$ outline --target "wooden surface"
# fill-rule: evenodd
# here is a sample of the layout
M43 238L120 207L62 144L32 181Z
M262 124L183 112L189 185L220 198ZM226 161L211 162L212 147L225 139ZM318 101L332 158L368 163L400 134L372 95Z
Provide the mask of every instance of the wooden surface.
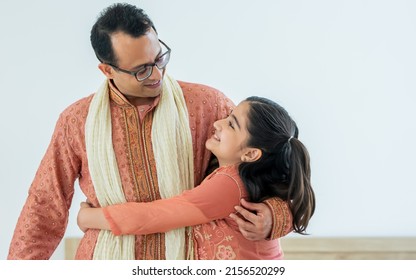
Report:
M75 256L76 251L80 240L80 238L66 238L65 241L65 259L68 260L73 260Z
M292 260L404 260L408 259L412 260L416 260L416 237L377 237L373 238L369 237L338 237L334 238L320 237L287 237L281 239L281 244L285 254L285 259ZM80 239L78 238L67 238L65 241L65 259L73 259Z
M303 238L281 238L281 244L285 254L285 259L300 260L389 260L403 260L407 259L416 260L416 238L412 237L380 237L374 238L368 237L328 238L307 237Z

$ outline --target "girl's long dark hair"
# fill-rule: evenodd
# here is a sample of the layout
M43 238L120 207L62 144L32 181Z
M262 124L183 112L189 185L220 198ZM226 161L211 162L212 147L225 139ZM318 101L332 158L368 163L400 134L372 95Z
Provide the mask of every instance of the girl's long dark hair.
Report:
M293 227L295 232L303 235L313 214L315 209L315 196L311 184L311 175L309 154L306 148L298 139L298 129L296 124L284 108L269 99L258 97L249 97L244 101L249 103L250 107L248 114L248 121L247 128L250 135L246 146L261 149L262 154L261 158L254 162L244 162L239 165L239 172L242 179L246 186L251 202L260 202L268 198L277 196L283 200L288 202L293 216Z

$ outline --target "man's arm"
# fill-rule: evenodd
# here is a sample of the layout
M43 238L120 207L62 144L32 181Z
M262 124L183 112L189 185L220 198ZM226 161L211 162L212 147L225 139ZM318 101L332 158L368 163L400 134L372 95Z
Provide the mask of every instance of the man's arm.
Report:
M57 123L51 142L40 165L30 188L27 199L19 217L11 242L9 250L8 259L49 259L58 245L64 235L68 220L68 212L74 191L74 182L78 174L77 167L79 163L72 150L66 136L67 126L62 115Z
M292 231L292 216L289 207L287 203L278 198L270 198L261 203L251 203L241 199L241 205L244 207L236 206L235 208L239 215L231 214L230 217L238 224L240 231L247 240L254 240L275 239L286 235Z

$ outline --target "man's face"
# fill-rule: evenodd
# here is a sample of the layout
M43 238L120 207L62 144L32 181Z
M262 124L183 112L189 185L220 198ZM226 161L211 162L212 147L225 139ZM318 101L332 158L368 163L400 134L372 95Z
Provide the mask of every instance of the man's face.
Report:
M116 66L122 69L130 71L137 71L142 65L154 63L157 58L162 54L162 49L156 34L152 28L145 35L135 38L122 32L114 33L111 37L113 48L117 61ZM108 78L112 79L117 88L120 90L131 103L136 105L141 103L140 100L156 97L162 93L162 82L164 71L159 69L154 65L153 71L149 78L140 82L132 75L118 71L108 65L104 65L105 71L100 67L100 68Z

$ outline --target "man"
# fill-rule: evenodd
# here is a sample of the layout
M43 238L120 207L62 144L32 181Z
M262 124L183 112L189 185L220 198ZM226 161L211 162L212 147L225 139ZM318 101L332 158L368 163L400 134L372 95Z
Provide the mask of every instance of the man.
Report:
M8 259L49 259L64 235L76 179L92 206L103 206L131 201L146 202L175 195L200 183L209 168L211 155L205 148L205 140L212 135L213 122L228 115L234 106L231 101L218 91L207 86L176 81L166 74L166 66L169 61L171 51L167 44L159 39L153 23L141 9L127 4L115 4L105 9L91 30L91 44L100 63L98 67L107 79L95 94L82 99L69 106L60 116L50 144L29 190L29 195L19 218L9 250ZM190 242L192 230L180 229L170 232L139 236L116 237L107 231L88 230L82 239L76 254L76 259L179 259L192 258ZM238 207L238 212L246 219L233 215L243 235L250 239L277 238L287 233L290 217L274 217L270 209L282 206L274 199L262 204L241 204L257 214Z

